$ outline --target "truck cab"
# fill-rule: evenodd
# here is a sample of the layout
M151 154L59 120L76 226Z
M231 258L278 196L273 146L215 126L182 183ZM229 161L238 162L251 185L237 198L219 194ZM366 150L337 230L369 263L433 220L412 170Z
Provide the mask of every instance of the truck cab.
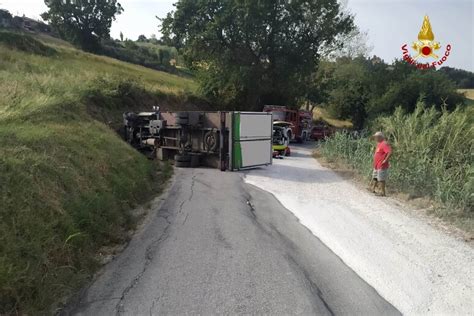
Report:
M291 131L288 131L288 136L291 141L295 141L299 143L302 143L310 139L312 128L312 115L310 111L298 110L291 110L284 106L270 105L266 105L263 111L272 113L274 121L286 122L290 124Z

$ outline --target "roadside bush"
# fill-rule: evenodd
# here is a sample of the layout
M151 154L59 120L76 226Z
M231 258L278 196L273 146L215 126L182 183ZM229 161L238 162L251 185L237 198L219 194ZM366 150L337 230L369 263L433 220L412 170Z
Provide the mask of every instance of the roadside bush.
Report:
M457 109L450 113L446 111L439 112L432 108L428 109L419 103L416 110L410 115L398 108L392 116L379 118L373 127L384 131L393 147L394 151L390 176L390 185L404 192L417 196L428 196L439 202L443 203L451 209L450 213L461 212L463 216L474 217L474 162L473 158L474 146L473 109L469 108L463 110ZM368 139L354 139L347 133L338 133L332 138L327 140L322 149L322 154L331 160L341 160L350 165L364 175L369 175L372 168L372 156L375 144Z

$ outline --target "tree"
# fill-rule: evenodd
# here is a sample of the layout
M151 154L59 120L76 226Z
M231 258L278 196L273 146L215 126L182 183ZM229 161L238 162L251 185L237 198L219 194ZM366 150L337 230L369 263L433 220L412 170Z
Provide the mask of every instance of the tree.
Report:
M161 49L161 47L158 51L158 58L161 65L169 65L171 57L170 51L167 49Z
M124 36L123 32L120 32L120 36L119 34L121 42L125 41L124 40Z
M334 83L332 79L336 66L335 62L324 61L324 60L319 63L317 71L312 74L311 79L308 84L307 94L305 98L307 103L306 105L306 109L312 112L316 106L326 106L327 102L329 99L329 93L333 87Z
M45 0L45 4L48 6L49 10L41 15L45 21L49 21L52 26L57 30L61 37L69 41L87 51L97 51L100 46L100 40L109 38L111 25L117 15L121 14L123 10L122 6L115 0L74 1L52 0Z
M333 60L342 57L356 58L359 57L368 57L373 48L368 45L368 36L367 32L363 32L356 28L349 33L339 37L337 39L333 45L326 47L324 54L328 59Z
M405 112L410 113L414 111L419 100L422 100L428 107L434 107L439 110L443 108L449 111L455 110L456 106L464 104L464 99L462 95L457 92L455 83L439 71L431 70L415 70L407 76L406 80L400 81L391 81L387 88L386 92L382 95L374 100L374 105L371 112L382 114L391 114L397 107L401 107Z
M474 89L474 73L465 70L453 68L451 67L442 67L439 71L446 74L449 78L455 82L457 87L461 89Z
M161 31L165 41L179 49L189 66L201 71L200 78L201 88L206 95L217 100L222 104L223 100L235 108L257 109L265 103L282 104L296 106L295 101L306 94L307 82L312 73L316 70L322 48L332 43L337 36L348 33L354 28L352 16L342 14L337 0L261 0L257 1L227 0L180 0L176 5L176 11L168 14L162 21Z
M336 118L345 119L351 119L355 129L360 129L364 126L367 115L367 106L370 94L370 87L369 83L370 77L363 62L363 58L353 61L347 58L338 61L337 66L333 72L332 83L332 88L329 94L328 100L330 113Z
M140 42L147 42L148 40L146 36L145 35L141 35L139 36L137 41Z
M354 27L351 31L347 33L339 34L333 42L325 46L324 49L323 55L327 57L327 59L332 60L343 57L355 58L358 57L368 57L373 48L368 45L368 33L365 31L361 31L358 27ZM343 15L347 16L351 16L351 12L348 7L348 0L340 0L341 10Z
M417 103L421 100L429 107L451 111L460 105L464 105L464 97L458 93L455 84L443 71L431 69L420 70L406 62L399 59L388 65L377 57L368 58L360 57L353 59L347 57L339 58L332 62L328 61L322 62L314 78L308 98L315 104L327 107L329 111L336 119L350 119L356 129L362 128L367 120L371 120L383 115L391 115L398 107L409 113L415 110Z

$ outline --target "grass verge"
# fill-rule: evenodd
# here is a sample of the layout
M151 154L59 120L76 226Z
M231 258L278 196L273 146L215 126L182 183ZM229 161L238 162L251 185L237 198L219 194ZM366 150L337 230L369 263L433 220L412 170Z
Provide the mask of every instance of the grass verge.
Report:
M474 233L474 161L472 155L474 151L474 134L472 108L460 110L450 113L445 112L439 113L432 109L426 109L421 104L413 114L406 114L399 110L392 116L379 119L376 126L385 131L394 150L389 183L391 187L401 192L407 193L413 197L429 197L444 206L434 209L435 215L454 223L459 227L470 233ZM337 133L333 138L326 140L321 149L321 154L329 160L343 162L356 170L359 174L369 177L372 167L372 155L375 145L368 139L353 139L350 135L343 133Z
M95 255L98 249L107 245L123 242L134 223L130 210L160 191L170 174L170 168L150 161L122 141L111 127L119 126L122 111L148 108L152 105L178 106L191 99L196 86L192 80L117 61L109 58L87 54L57 42L45 43L21 34L0 31L0 147L0 314L52 314L71 293L87 281L99 265Z

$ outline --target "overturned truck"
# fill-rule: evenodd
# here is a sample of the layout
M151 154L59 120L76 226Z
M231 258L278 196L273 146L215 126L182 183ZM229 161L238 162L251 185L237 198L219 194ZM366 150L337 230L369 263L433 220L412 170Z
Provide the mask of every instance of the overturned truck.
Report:
M153 157L164 161L169 160L173 161L177 167L193 167L204 166L234 171L272 164L272 138L273 130L271 113L222 111L218 112L161 112L157 108L150 112L135 113L131 112L124 113L124 137L131 145L139 150L150 152Z

